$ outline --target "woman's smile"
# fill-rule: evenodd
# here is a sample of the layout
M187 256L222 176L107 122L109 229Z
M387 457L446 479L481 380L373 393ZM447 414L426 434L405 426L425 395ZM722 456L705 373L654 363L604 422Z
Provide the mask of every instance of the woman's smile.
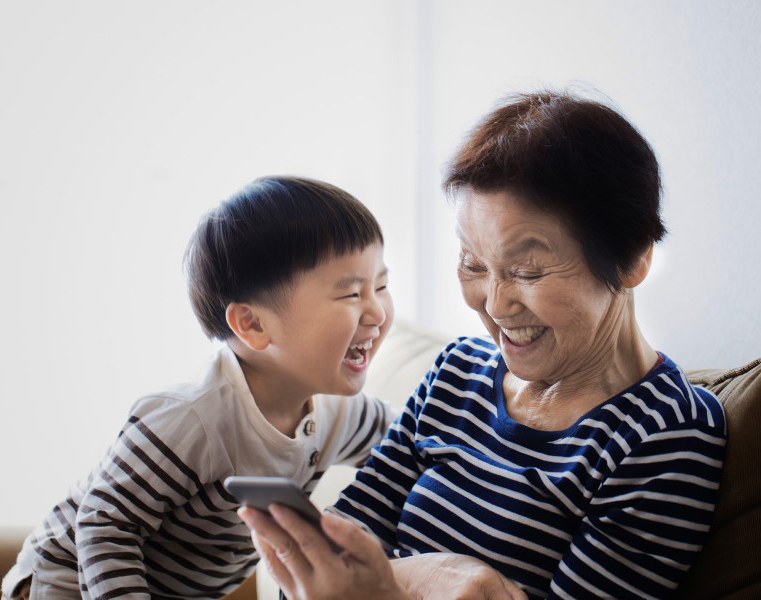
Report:
M530 345L543 335L548 328L543 326L534 326L514 327L510 328L499 326L506 339L511 344L520 347L526 347Z

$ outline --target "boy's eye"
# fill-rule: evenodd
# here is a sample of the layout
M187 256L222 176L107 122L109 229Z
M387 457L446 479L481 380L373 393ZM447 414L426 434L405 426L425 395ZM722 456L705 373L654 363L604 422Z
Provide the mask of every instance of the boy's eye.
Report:
M385 285L379 286L381 287L376 288L376 292L379 292L387 289L387 285L383 284Z

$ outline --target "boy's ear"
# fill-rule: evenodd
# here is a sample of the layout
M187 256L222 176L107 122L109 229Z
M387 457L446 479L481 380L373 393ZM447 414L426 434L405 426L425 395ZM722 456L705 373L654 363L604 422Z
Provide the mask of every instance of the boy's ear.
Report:
M269 333L263 322L261 312L255 305L249 304L231 303L227 306L226 313L226 318L228 325L239 340L247 346L254 350L263 350L269 345L270 341Z
M648 273L652 262L653 246L651 243L646 250L639 257L630 271L622 277L622 285L626 288L633 288L639 285L644 280Z

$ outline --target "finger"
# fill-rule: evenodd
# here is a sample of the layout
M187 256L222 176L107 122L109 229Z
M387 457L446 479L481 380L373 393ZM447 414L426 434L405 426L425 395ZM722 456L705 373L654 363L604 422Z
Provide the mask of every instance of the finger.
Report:
M237 511L238 516L240 517L249 528L249 529L253 529L252 525L253 523L252 518L252 514L255 509L245 506L241 506Z
M337 556L331 548L325 535L316 527L305 520L296 512L281 505L274 504L269 507L274 519L295 541L303 554L312 565L319 568L334 567L338 563Z
M509 579L501 575L500 576L501 580L504 590L507 594L505 597L511 600L528 600L528 596L516 583Z
M295 583L289 571L278 558L274 548L266 541L257 537L252 531L252 537L255 546L265 566L275 582L289 598L295 598Z
M356 560L361 563L378 565L388 563L388 560L378 540L374 537L349 520L330 513L324 513L321 518L322 529L330 538L339 545Z
M244 521L255 533L259 539L267 542L274 550L276 556L294 579L303 581L312 574L312 566L305 557L296 541L270 516L263 512L249 507L239 510L239 514Z

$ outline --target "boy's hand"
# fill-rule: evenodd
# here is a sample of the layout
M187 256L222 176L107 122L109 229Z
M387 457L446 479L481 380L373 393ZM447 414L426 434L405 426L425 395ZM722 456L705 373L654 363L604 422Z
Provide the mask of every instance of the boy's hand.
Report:
M341 554L335 554L322 534L292 511L281 506L273 505L269 509L272 516L250 508L241 508L237 513L252 530L252 538L259 553L278 584L290 600L330 600L334 599L389 600L412 600L410 596L397 584L390 563L377 540L349 521L330 514L322 514L321 524L325 534L344 549Z

